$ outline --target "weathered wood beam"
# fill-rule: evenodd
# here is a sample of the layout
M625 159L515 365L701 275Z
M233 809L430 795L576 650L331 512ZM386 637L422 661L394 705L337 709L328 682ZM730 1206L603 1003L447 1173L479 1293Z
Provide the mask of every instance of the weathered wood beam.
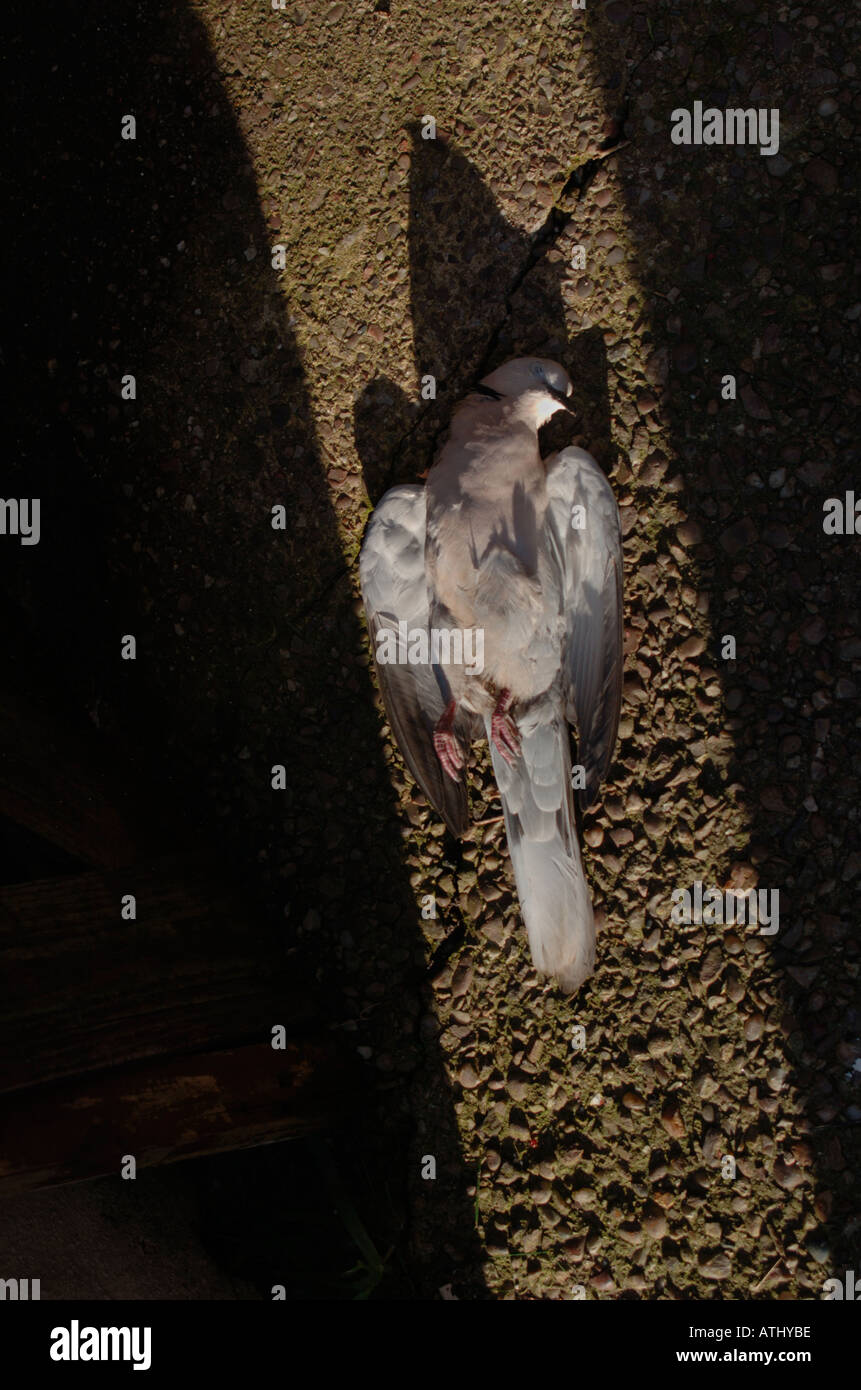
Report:
M274 1050L268 1043L172 1059L156 1059L0 1097L0 1198L47 1186L114 1174L119 1182L125 1156L134 1156L137 1169L219 1152L263 1145L318 1130L337 1118L345 1105L344 1069L330 1038L319 1036L288 1040L285 1050Z
M94 867L115 868L143 857L151 850L151 841L111 773L105 767L105 751L85 727L76 728L24 697L0 689L0 814Z
M273 1025L283 1024L289 1034L309 1026L313 1015L308 993L293 977L274 932L253 919L207 858L165 858L110 873L91 873L0 887L0 1092L38 1085L150 1057L178 1055L267 1039ZM121 901L125 894L136 895L136 921L121 918Z

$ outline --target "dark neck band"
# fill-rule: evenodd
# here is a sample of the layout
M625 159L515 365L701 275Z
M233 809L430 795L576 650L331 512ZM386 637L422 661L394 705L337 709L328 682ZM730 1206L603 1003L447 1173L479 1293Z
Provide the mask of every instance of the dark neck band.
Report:
M503 395L492 388L482 384L478 384L472 388L473 392L497 401L503 399Z

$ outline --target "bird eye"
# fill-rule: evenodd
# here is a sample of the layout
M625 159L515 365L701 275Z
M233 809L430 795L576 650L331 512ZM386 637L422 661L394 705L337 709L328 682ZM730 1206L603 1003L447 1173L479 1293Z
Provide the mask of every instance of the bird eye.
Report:
M532 373L538 377L544 380L545 374L543 366L539 361L532 364Z

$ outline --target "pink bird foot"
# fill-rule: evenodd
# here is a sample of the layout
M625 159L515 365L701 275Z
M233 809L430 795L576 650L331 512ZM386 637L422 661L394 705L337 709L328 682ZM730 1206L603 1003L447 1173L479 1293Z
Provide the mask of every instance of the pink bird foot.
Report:
M455 782L461 782L460 771L464 765L464 754L460 743L452 731L456 709L456 702L451 700L435 726L433 737L434 749L445 772Z
M513 697L508 690L502 690L491 718L491 738L497 750L508 764L512 764L521 753L521 740L514 721L508 712L513 702Z

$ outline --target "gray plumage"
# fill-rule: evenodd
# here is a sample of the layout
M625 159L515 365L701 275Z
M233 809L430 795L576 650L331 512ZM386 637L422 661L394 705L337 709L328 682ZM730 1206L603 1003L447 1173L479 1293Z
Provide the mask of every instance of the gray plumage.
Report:
M463 772L469 747L483 732L488 736L520 902L536 968L573 992L594 969L595 932L591 901L581 864L574 814L568 723L576 724L585 784L578 794L582 809L591 804L609 767L618 726L622 676L622 554L618 510L610 486L590 454L571 447L542 462L538 445L538 427L566 404L572 388L565 370L553 362L530 358L511 361L491 374L455 409L450 434L424 486L400 486L386 493L369 523L360 559L361 584L381 688L394 735L410 770L454 835L462 836L470 823ZM483 670L472 672L444 649L424 661L390 660L396 634L435 631L483 635Z

